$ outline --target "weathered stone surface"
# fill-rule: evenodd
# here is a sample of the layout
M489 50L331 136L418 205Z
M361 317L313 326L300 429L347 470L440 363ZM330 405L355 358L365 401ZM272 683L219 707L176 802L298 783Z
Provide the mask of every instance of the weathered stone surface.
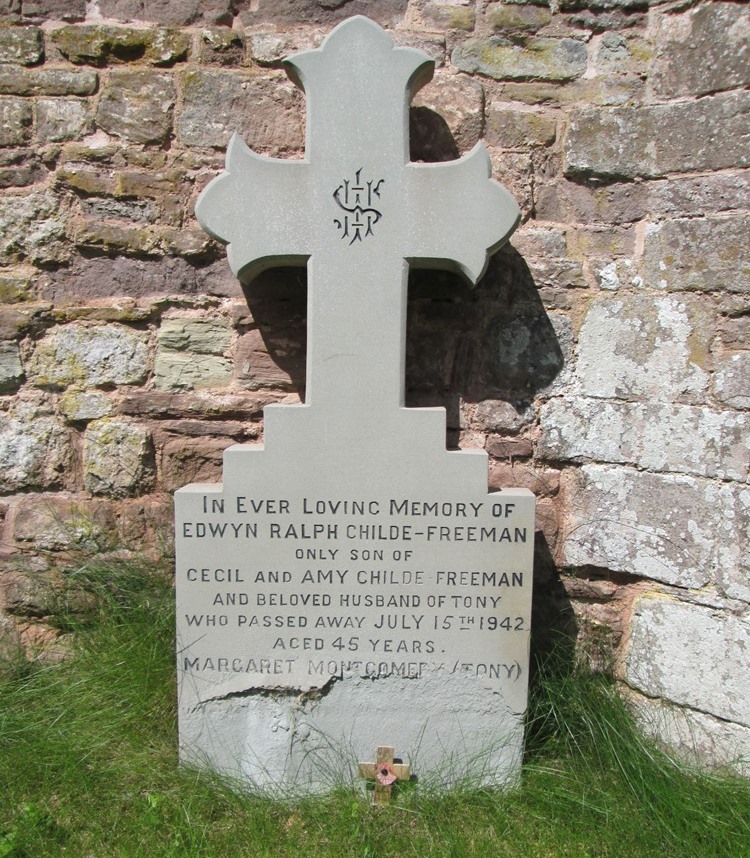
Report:
M485 400L476 406L472 416L471 425L489 432L506 432L515 433L532 423L534 419L534 413L532 409L524 409L516 406L512 403L500 400Z
M750 349L750 316L728 317L722 321L720 332L722 341L725 347L732 349Z
M47 169L33 151L26 149L2 149L0 153L0 188L23 187L43 181L47 175Z
M490 150L493 177L503 185L513 196L521 209L523 223L530 217L533 210L533 164L531 154L527 152L502 152Z
M701 215L746 208L750 199L750 171L722 172L693 177L673 177L668 180L660 180L637 186L647 192L647 211L653 216L670 216Z
M242 34L228 27L210 27L202 30L200 34L200 58L202 62L217 64L223 66L234 66L241 65L245 56L245 42ZM254 39L255 35L249 38Z
M148 349L146 335L119 325L90 325L74 323L54 328L39 341L29 362L28 375L33 384L40 386L64 387L70 384L79 383L94 387L102 386L139 383L145 379L148 369Z
M139 143L158 143L164 141L171 128L172 111L176 96L174 84L171 77L165 74L156 74L143 71L128 71L111 71L98 106L96 116L97 124L110 134Z
M47 191L37 191L24 195L0 194L0 263L29 260L34 263L43 263L61 261L66 257L68 251L64 243L65 223L57 201L53 194Z
M41 21L49 20L76 21L83 21L86 13L86 0L22 0L22 8L24 18Z
M626 699L643 732L689 766L701 769L730 766L746 777L750 777L750 728L721 719L693 709L678 706L630 692Z
M717 366L713 381L714 396L721 402L734 408L743 409L750 409L750 352L745 351L729 356L721 361Z
M98 391L89 391L67 390L59 400L59 412L70 422L84 422L110 416L114 410L113 402L105 393Z
M271 65L279 62L285 57L288 52L288 43L284 35L274 32L258 32L249 35L250 56L257 62L262 65Z
M585 44L570 38L556 39L530 37L519 42L499 37L492 37L488 39L471 39L455 48L451 57L453 65L461 71L486 75L498 80L521 81L529 80L566 81L580 77L586 71L587 53Z
M510 5L504 2L496 2L488 4L485 14L486 20L495 32L505 34L511 32L535 32L549 24L552 19L551 11L543 6L526 4L516 4Z
M708 383L706 362L713 333L706 308L696 301L672 296L619 295L595 300L590 306L579 335L577 372L583 394L596 397L668 400L701 403Z
M0 94L8 94L24 96L43 95L89 95L96 92L98 81L98 74L91 70L76 70L44 68L36 69L28 69L10 66L4 67L0 66Z
M99 0L98 7L103 17L123 21L140 20L178 27L194 24L232 24L232 14L228 0Z
M595 106L618 106L639 104L644 98L645 82L639 77L620 75L608 75L591 78L584 77L562 84L551 82L508 82L504 84L502 94L504 99L530 105L567 106L578 108L583 104Z
M154 475L153 452L150 433L142 427L113 418L93 421L86 430L83 448L83 464L85 488L94 495L104 495L117 498L143 493L150 488Z
M118 413L133 416L181 419L186 418L224 419L236 418L247 420L260 418L265 405L283 400L288 402L288 397L273 391L265 391L257 396L244 393L197 391L193 393L176 393L138 390L123 394L118 407Z
M17 98L0 98L0 146L15 146L22 145L28 141L31 135L32 113L31 105L27 101Z
M476 20L476 11L468 5L453 3L428 2L423 9L423 14L426 20L440 29L473 30Z
M241 294L240 286L224 261L199 268L182 259L173 257L146 260L122 256L111 258L75 258L71 266L38 276L39 293L47 300L58 302L105 298L114 294L135 298L150 295L215 295L236 297Z
M481 85L476 81L463 77L439 75L414 97L410 114L410 144L413 159L429 161L451 159L467 152L478 142L482 134L484 96Z
M305 370L305 360L304 345L300 339L289 337L274 340L274 351L271 355L259 331L253 329L239 338L235 360L235 373L237 381L244 388L253 390L268 386L272 388L299 388L304 384Z
M565 174L569 176L597 176L618 178L657 177L673 172L681 172L749 166L750 160L750 92L735 92L703 99L699 102L681 102L643 107L626 107L606 109L585 108L573 113L565 147ZM726 146L728 139L735 141L735 145Z
M200 354L224 355L231 344L231 332L226 322L219 320L208 320L187 318L165 319L161 324L157 337L159 346L164 349L179 350L184 350Z
M211 388L224 387L231 383L232 375L232 363L225 358L209 354L198 354L187 352L175 352L160 349L157 353L154 368L154 381L157 388L170 391L190 390L198 388Z
M46 322L45 315L50 309L49 305L43 304L25 304L8 307L0 307L0 340L20 339L24 334L38 328Z
M407 0L378 0L377 4L368 0L348 0L344 3L334 0L238 0L233 6L239 13L238 17L245 27L272 22L282 24L311 24L330 25L355 15L364 15L384 26L393 27L402 19L407 7Z
M32 296L33 286L34 269L28 267L20 266L16 268L0 269L0 304L12 304L27 300Z
M525 462L506 462L490 460L489 467L489 487L491 491L517 487L529 489L538 497L549 497L557 494L560 486L560 472L552 469Z
M72 242L81 247L100 247L110 251L150 253L158 248L159 242L159 234L146 226L140 226L123 223L104 221L98 218L85 216L74 219L71 231Z
M39 99L36 103L36 135L39 142L43 144L75 139L89 134L93 129L93 115L92 106L87 101L76 98L58 98L56 99Z
M489 455L499 459L527 458L533 454L533 445L529 439L521 438L503 438L495 436L491 436L487 438L486 449Z
M745 619L694 605L662 598L646 596L636 601L631 632L630 647L625 666L625 679L633 687L652 697L660 697L750 728L750 687L747 682L747 652L750 647L750 625Z
M249 147L270 154L301 149L304 139L304 123L301 95L291 83L277 78L266 78L218 70L195 70L186 73L184 80L184 104L176 123L177 138L183 144L192 146L225 147L232 133L238 131Z
M18 344L14 342L0 342L0 393L6 393L17 388L23 378L23 367L21 363Z
M596 10L610 10L614 9L631 10L646 10L653 0L560 0L559 9L563 11L578 10L584 8L588 8Z
M14 63L24 65L34 65L42 60L44 53L42 31L37 27L8 27L0 25L0 63Z
M488 145L495 145L511 149L520 148L524 149L534 146L547 146L554 142L556 134L556 118L552 115L533 110L521 110L517 107L494 103L489 106L486 123L485 138Z
M655 403L631 403L572 397L551 400L542 407L540 419L541 434L538 450L539 455L552 461L567 460L579 462L590 460L636 465L649 470L692 474L723 479L747 480L750 457L750 418L743 414L712 411L708 408Z
M659 47L651 72L650 82L657 97L663 99L692 95L697 96L750 84L750 49L747 35L750 28L750 15L743 3L715 2L696 6L681 14L661 15L658 20L657 40Z
M669 220L648 225L646 231L643 268L647 285L672 291L694 290L701 291L750 292L750 260L747 253L747 239L750 229L750 215L733 215L728 216Z
M559 180L549 183L538 183L535 189L536 205L536 214L538 219L560 222L619 224L634 222L643 218L650 209L648 205L648 188L644 184L626 183L614 183L603 186L592 186L579 184L564 180Z
M192 482L216 482L221 480L222 470L223 454L228 445L226 439L212 439L208 438L190 439L180 438L166 443L163 448L161 474L162 480L165 490L172 491Z
M708 481L684 475L657 474L603 465L585 465L578 470L565 473L562 489L569 516L562 548L562 563L568 566L596 566L682 587L699 588L715 580L719 569L726 563L737 564L740 554L733 522L736 517L737 495L731 485Z
M594 67L597 75L618 74L634 74L646 76L652 52L651 44L641 37L612 32L608 32L603 35L597 45L594 55Z
M145 60L154 65L171 65L186 58L190 42L188 34L163 28L128 28L109 25L91 25L62 27L52 32L51 38L64 57L76 64L87 64L101 66L106 64Z
M33 495L23 498L19 503L14 524L14 537L18 542L31 544L45 551L80 550L87 552L96 552L108 546L111 541L115 524L113 511L109 502L68 495Z
M51 488L61 484L70 476L71 452L70 439L62 424L51 415L48 408L23 400L14 404L10 411L4 413L0 422L0 491L9 492L32 488Z

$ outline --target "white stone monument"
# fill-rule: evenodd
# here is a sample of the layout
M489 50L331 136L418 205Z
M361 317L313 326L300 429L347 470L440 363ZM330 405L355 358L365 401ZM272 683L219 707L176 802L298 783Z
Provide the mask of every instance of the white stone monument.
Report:
M267 407L264 445L231 446L224 454L224 483L188 486L176 492L177 648L181 756L184 761L217 769L266 789L317 791L349 779L378 746L392 746L418 779L448 785L468 776L485 785L508 782L520 766L527 685L535 498L522 488L487 494L487 460L484 451L445 451L445 410L403 408L407 275L409 265L458 269L474 282L519 221L514 199L490 177L489 157L481 144L455 163L419 164L408 161L408 106L413 93L431 78L433 61L417 50L396 47L385 31L361 16L336 26L320 48L290 58L286 70L307 95L307 143L305 160L279 160L258 156L235 135L228 148L226 170L203 191L195 211L205 229L226 243L233 272L246 281L272 265L308 265L307 395L305 405Z

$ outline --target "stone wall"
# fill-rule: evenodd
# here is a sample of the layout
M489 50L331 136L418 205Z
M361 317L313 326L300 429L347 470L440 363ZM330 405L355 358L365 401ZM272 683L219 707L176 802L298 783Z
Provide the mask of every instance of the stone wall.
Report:
M750 173L749 8L741 3L637 0L477 1L377 0L0 0L0 491L2 614L6 650L19 642L33 655L56 634L45 620L84 566L144 555L155 564L170 553L171 492L187 482L220 480L222 452L231 443L261 440L263 405L304 398L305 276L295 269L267 273L243 292L227 268L223 249L199 230L192 212L197 193L222 168L224 147L234 129L259 153L300 158L304 143L304 99L279 68L281 56L316 45L336 21L363 12L436 60L436 79L419 94L411 113L413 159L451 160L483 138L498 176L523 208L523 225L474 291L452 276L421 271L411 280L408 335L407 404L446 406L449 444L488 449L491 487L528 485L539 497L535 633L541 646L555 628L577 637L579 655L615 671L648 728L680 747L696 745L709 760L750 756L748 458L750 391Z

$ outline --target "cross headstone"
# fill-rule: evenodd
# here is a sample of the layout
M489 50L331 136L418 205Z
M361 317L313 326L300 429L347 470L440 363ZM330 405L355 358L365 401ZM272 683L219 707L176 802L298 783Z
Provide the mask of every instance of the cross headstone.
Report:
M308 270L307 392L305 405L266 407L263 446L237 445L225 451L223 484L187 486L176 493L177 611L181 752L184 760L205 763L258 784L320 789L343 774L339 759L357 759L385 732L426 772L441 772L445 783L470 774L485 784L512 779L519 763L527 688L534 498L522 488L487 494L487 460L484 451L446 451L443 408L404 409L404 366L408 266L450 267L477 281L491 252L507 240L519 220L518 206L506 190L490 179L490 159L481 144L455 162L422 165L408 161L408 104L415 91L430 79L433 61L417 50L396 47L385 31L361 16L334 29L320 48L288 59L286 70L307 95L306 155L298 161L260 157L235 136L227 151L226 169L200 196L195 212L204 228L227 244L229 263L245 282L270 266L305 263Z
M394 757L395 748L391 746L378 746L375 763L359 762L359 776L368 781L374 782L373 803L385 803L390 802L393 784L400 781L409 781L411 773L410 765L406 764L395 762Z

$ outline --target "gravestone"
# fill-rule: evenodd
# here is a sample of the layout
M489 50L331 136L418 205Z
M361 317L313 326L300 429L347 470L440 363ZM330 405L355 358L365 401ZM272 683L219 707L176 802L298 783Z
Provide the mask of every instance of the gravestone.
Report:
M522 488L487 494L487 459L484 451L446 451L443 408L403 408L407 280L408 265L451 268L477 281L491 252L505 242L519 221L518 206L506 191L490 178L489 156L481 145L454 163L420 164L408 161L408 107L412 94L432 76L432 61L418 50L395 47L390 37L373 22L358 16L338 25L319 48L288 59L286 69L307 96L306 157L297 161L258 157L235 135L227 151L226 170L205 189L195 209L204 229L227 244L231 269L246 282L271 265L306 264L308 273L308 342L306 403L265 408L264 445L237 445L225 450L222 484L190 485L176 492L177 647L181 757L268 789L320 790L357 775L357 761L368 758L374 747L395 746L415 777L448 785L466 777L492 785L513 779L520 762L526 701L535 498Z

